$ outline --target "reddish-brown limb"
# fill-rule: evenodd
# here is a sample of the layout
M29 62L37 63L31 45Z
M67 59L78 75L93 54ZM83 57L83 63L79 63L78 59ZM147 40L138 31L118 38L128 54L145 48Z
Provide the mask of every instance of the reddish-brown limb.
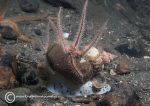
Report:
M4 20L3 19L3 16L0 16L0 21Z
M44 40L45 41L41 43L44 43L42 44L44 51L44 53L48 53L47 52L49 45L50 41L50 37L48 36L50 36L49 32L51 20L49 16L47 19L48 19L48 22L46 30L46 36Z
M63 32L62 29L61 20L61 16L60 16L62 11L62 7L60 7L59 10L57 17L57 27L56 25L57 31L56 29L57 37L57 41L61 43L62 43L63 38L62 37Z
M82 56L86 54L87 52L96 42L106 29L107 24L109 20L108 18L106 21L99 30L94 37L89 45L83 50L82 55Z
M8 20L4 20L0 22L1 25L4 26L10 26L8 27L12 28L13 32L16 34L17 38L23 42L29 42L30 41L28 37L27 39L27 37L22 35L19 28L15 22Z
M10 0L5 0L4 11L3 9L0 13L0 21L4 20L5 15L8 9L9 3L10 5Z
M54 18L50 16L47 17L49 25L51 25L54 31L54 33L55 31L57 35L57 28L53 20ZM57 20L57 18L54 19ZM49 30L48 28L47 32Z
M21 34L21 32L17 24L17 22L26 21L40 20L45 18L49 15L46 13L44 14L43 14L36 16L19 16L7 19L2 19L0 22L1 25L4 26L10 26L8 27L12 28L13 32L15 32L18 39L23 42L30 42L29 38ZM55 17L51 17L51 19L55 19Z
M21 33L17 25L17 24L12 21L6 19L6 20L1 21L0 24L5 27L6 26L7 26L13 29L13 33L14 31L16 33L17 37L19 37Z
M1 13L0 16L0 21L4 20L4 17L6 12L5 11Z
M4 19L4 18L6 11L3 11L0 15L0 21L3 21Z
M46 30L46 37L44 38L44 42L42 42L42 46L44 50L44 54L47 53L48 48L50 43L50 33L49 32L50 28L50 24L54 30L54 32L57 32L57 29L55 24L52 20L52 17L48 16L47 18L48 22Z
M48 15L47 13L45 13L35 16L18 16L10 18L8 19L11 21L16 22L14 23L25 21L34 21L43 19L49 16ZM57 18L55 18L55 17L51 17L52 20Z
M1 12L0 13L0 24L3 26L7 26L11 28L16 35L19 40L23 42L30 42L29 38L21 34L21 32L17 24L17 22L26 21L31 21L40 20L45 18L49 15L47 13L41 14L37 16L19 16L6 19L4 18L6 13L8 9L9 3L10 5L10 0L6 0L5 3L5 9ZM51 17L51 19L55 19L55 17Z
M46 18L48 15L48 13L43 13L45 14L41 14L36 16L20 16L12 17L6 20L9 20L15 22L15 23L23 21L31 21L40 20ZM11 0L6 0L5 3L5 9L1 12L0 13L0 21L2 21L6 19L4 18L9 6ZM51 19L57 19L55 17L51 17Z
M75 75L80 75L82 78L83 75L79 69L78 68L75 61L73 56L71 54L71 63L73 67L76 71L77 74Z
M28 38L28 37L24 35L21 35L17 38L23 43L28 43L32 41Z
M55 33L56 31L57 38L57 43L58 41L58 35L57 34L58 34L56 25L55 24L53 20L52 22L52 17L48 16L50 17L47 18L48 20L47 33L47 38L50 39L49 37L49 33L50 25L54 31ZM46 42L49 43L51 41ZM56 20L57 20L57 19L56 18Z
M5 13L2 13L0 16L0 21L3 21L4 19Z
M83 34L85 30L85 21L87 8L88 2L88 0L86 0L85 4L84 5L84 6L81 17L80 23L76 36L75 35L76 38L73 44L73 47L77 47L78 48L79 43L81 39L81 37Z
M57 31L57 42L60 43L63 47L66 52L66 47L65 40L63 36L63 29L62 25L61 18L62 7L60 7L57 18L57 28L56 26L57 30L56 33Z

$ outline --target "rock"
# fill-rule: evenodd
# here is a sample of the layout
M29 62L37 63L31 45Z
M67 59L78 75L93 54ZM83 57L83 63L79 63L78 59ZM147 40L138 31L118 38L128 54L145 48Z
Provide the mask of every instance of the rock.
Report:
M30 61L29 57L24 54L20 54L22 55L18 56L19 60L21 61L19 65L18 63L18 68L16 78L17 76L17 81L21 83L22 84L32 85L36 85L39 81L38 77L37 76L37 69L34 68L35 64L34 61ZM28 64L29 63L31 64Z
M120 74L125 74L130 73L129 60L120 60L118 64L117 65L115 73L116 71L116 73L122 75Z
M66 39L68 39L70 34L66 32L64 34L63 32L63 37Z
M145 60L149 60L150 58L150 56L145 56L143 57Z
M41 36L42 36L42 31L39 29L34 29L35 34Z
M62 7L71 9L75 9L74 5L70 4L71 3L67 1L69 0L43 0L53 6L58 7L62 6ZM72 0L72 2L73 2L73 1Z
M138 96L135 92L136 91L132 90L126 82L121 82L123 83L120 83L118 88L117 88L112 92L109 93L104 96L104 100L103 98L100 102L98 102L96 106L142 106L142 104Z
M39 80L35 72L35 70L28 70L28 72L27 72L22 75L21 82L28 85L34 85L38 84Z
M42 0L48 3L53 6L58 7L62 6L60 7L71 9L76 11L77 12L81 13L82 11L85 0ZM88 7L88 12L87 16L90 17L92 17L92 20L94 16L94 22L96 18L96 22L98 20L100 20L101 14L96 14L99 13L103 12L106 10L102 8L104 7L100 7L104 5L104 4L102 1L100 4L98 0L89 0L88 6L89 8ZM106 11L104 14L105 15L107 15ZM105 17L104 15L105 19L107 16ZM93 11L94 9L94 13ZM100 24L102 24L101 22Z
M147 44L146 46L145 43L141 40L138 40L134 41L128 42L121 44L120 44L114 48L123 55L124 54L128 55L129 57L133 57L140 58L147 54L146 48Z
M37 51L41 51L41 48L39 46L35 46L34 50L35 49Z
M31 85L36 85L39 81L34 71L32 71L28 74L30 75L27 75L25 81L26 79L25 83L26 81L26 84Z
M19 0L19 3L21 10L25 12L32 13L37 11L39 7L39 3L35 0Z
M72 9L76 11L81 13L81 12L83 8L84 2L86 1L82 0L42 0L48 3L53 6L57 7L61 7L60 6L64 8ZM100 1L96 0L92 0L92 1L89 0L89 2L88 6L92 9L89 11L93 13L91 14L99 13L100 12L98 7L100 6L98 5L103 3L97 3ZM95 11L97 12L93 12L93 10Z
M63 104L61 103L55 103L56 106L63 106Z
M112 76L116 75L117 75L117 74L114 69L110 69L110 75L114 75Z
M41 42L35 38L34 37L34 41L32 41L32 48L37 51L42 51L43 46Z
M105 69L108 70L109 70L110 75L114 76L117 75L129 74L131 71L132 70L133 70L134 63L128 58L126 57L128 56L122 56L120 57L119 57L113 62L111 64L105 65Z
M2 38L9 40L16 40L17 38L16 34L13 32L12 28L5 26L0 26L0 31Z
M94 61L98 58L100 54L98 49L95 47L91 47L87 52L85 55L86 57L87 55L87 57L90 61Z

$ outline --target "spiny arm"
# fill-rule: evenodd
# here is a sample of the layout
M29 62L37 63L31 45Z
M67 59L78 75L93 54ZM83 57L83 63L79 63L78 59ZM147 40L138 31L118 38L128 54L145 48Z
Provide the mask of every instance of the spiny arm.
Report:
M11 28L12 28L13 32L16 34L17 38L23 42L29 42L29 38L25 36L22 35L20 30L16 23L12 21L8 20L4 20L0 22L1 25L3 26L7 26Z
M62 7L60 7L59 12L57 18L57 25L56 29L57 27L56 33L57 31L57 40L58 44L60 42L61 46L62 44L64 49L66 52L66 47L65 40L63 36L63 29L61 19L61 15Z
M88 0L86 0L86 1L84 5L84 6L81 17L79 28L78 29L78 33L77 31L75 38L76 36L76 38L73 44L73 47L78 47L81 37L83 34L85 30L85 21L87 8L88 2Z
M91 42L87 47L82 53L83 56L95 43L103 33L106 29L107 24L109 20L108 18L106 21L99 30L94 37Z
M41 14L36 16L18 16L7 19L14 22L16 22L14 23L25 21L34 21L44 19L49 16L48 15L47 13L43 13L45 14ZM51 17L52 21L54 19L55 21L56 18L55 17Z

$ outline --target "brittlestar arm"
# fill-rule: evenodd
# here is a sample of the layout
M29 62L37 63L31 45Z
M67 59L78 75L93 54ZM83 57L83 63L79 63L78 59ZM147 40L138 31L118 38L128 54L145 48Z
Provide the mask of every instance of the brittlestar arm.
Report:
M85 21L87 8L88 2L88 0L86 0L85 5L84 3L84 7L82 13L79 27L75 37L75 40L73 44L74 47L78 47L81 37L83 34L85 30Z

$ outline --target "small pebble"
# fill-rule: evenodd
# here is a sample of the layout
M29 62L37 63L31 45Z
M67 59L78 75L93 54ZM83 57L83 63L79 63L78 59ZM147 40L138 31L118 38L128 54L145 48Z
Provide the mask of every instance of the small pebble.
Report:
M24 74L21 80L23 80L21 82L26 84L29 85L35 85L39 82L39 78L38 80L36 73L34 71L30 71L30 72Z
M35 34L41 36L42 36L42 31L39 29L34 29Z
M54 105L59 106L63 106L63 104L61 103L57 103Z
M144 59L150 59L150 56L144 56Z
M119 81L120 84L124 82L123 81Z
M86 59L85 58L81 58L80 63L85 63L86 61Z
M39 44L35 44L37 45L34 45L34 49L37 51L41 51L41 46Z
M64 16L67 18L71 16L69 15Z
M114 69L110 69L110 75L114 75L112 76L116 75L116 73Z
M9 40L16 40L17 38L16 34L13 32L12 28L8 27L0 26L0 31L2 38Z
M32 13L37 11L39 7L39 3L35 0L19 0L19 3L21 10L25 12Z
M120 74L125 74L130 73L129 64L127 60L123 60L119 62L116 69L116 73L122 75Z
M84 98L87 98L87 95L84 95Z
M55 7L61 7L75 10L76 9L72 3L74 3L74 2L73 0L71 4L70 0L69 1L67 0L42 0L49 4Z
M25 44L24 47L25 49L27 46L27 44Z
M64 33L63 36L65 39L68 39L69 35L69 33Z
M115 87L112 92L106 94L103 99L96 103L96 106L142 106L142 104L139 98L139 97L135 92L127 83L122 81L122 83L119 83L116 89Z

